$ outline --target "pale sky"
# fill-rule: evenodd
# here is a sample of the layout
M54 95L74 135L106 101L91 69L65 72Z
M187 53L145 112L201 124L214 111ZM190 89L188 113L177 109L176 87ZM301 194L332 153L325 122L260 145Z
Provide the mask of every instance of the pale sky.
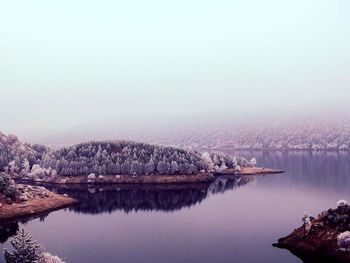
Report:
M62 129L82 123L103 118L133 116L141 114L184 114L205 111L242 111L247 109L259 112L271 109L302 108L314 106L321 107L347 103L350 98L350 0L295 0L289 1L273 0L234 0L196 1L188 0L166 1L162 0L134 1L81 0L39 1L0 0L0 109L1 131L15 132L24 129Z

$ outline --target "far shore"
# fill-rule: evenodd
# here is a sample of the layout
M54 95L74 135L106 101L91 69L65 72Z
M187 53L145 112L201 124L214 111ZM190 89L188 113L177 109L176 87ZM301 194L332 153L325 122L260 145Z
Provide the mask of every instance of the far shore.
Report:
M122 175L114 175L92 176L94 177L83 175L85 176L58 176L58 177L39 180L37 182L52 184L178 184L201 183L209 183L214 181L217 176L226 175L238 176L251 175L256 175L271 174L282 173L285 171L259 167L244 167L238 172L228 168L225 172L205 173L201 173L194 175L150 175L144 176ZM18 180L22 182L22 179ZM30 179L27 180L31 181Z
M236 171L233 169L227 169L226 171L220 172L215 172L214 174L215 176L226 175L244 176L245 175L257 175L272 174L276 174L283 173L286 171L274 169L262 167L243 167L240 171Z
M196 175L185 176L187 175L157 175L147 176L117 175L111 175L97 176L93 178L85 175L83 176L59 176L55 178L51 179L42 180L39 182L54 184L171 184L194 183L198 183L211 182L215 180L215 176L210 173L200 173Z

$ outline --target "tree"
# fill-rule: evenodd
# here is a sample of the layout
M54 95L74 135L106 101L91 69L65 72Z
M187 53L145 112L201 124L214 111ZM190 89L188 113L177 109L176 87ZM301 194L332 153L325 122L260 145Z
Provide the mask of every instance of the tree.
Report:
M4 256L7 263L37 263L39 260L41 255L40 250L40 245L34 240L32 238L24 229L20 229L14 237L10 241L14 249L11 253L5 249L4 252Z
M214 166L215 166L211 158L209 153L208 152L204 152L201 156L201 158L204 163L205 167L208 171L212 171L214 170Z
M30 172L30 164L28 160L29 159L25 159L23 162L23 167L22 172L25 176L26 175Z
M179 172L179 168L177 162L175 161L171 161L171 174L175 174Z

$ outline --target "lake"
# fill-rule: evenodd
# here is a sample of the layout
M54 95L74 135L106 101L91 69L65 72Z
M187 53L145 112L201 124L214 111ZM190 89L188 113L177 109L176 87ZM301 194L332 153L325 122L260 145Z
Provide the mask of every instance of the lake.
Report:
M279 238L288 234L295 228L301 225L301 218L304 212L314 215L335 205L339 199L350 200L350 156L349 152L329 151L241 151L235 153L248 157L256 157L259 166L286 170L285 174L280 174L232 179L220 178L212 184L162 186L119 186L75 187L75 189L57 188L51 190L68 194L80 200L80 204L25 222L17 222L9 224L9 231L0 235L0 249L9 248L8 237L12 235L18 227L24 227L38 240L43 244L46 250L61 257L68 262L207 262L303 262L286 250L281 250L271 246ZM0 263L5 260L0 256ZM231 154L236 152L227 150Z

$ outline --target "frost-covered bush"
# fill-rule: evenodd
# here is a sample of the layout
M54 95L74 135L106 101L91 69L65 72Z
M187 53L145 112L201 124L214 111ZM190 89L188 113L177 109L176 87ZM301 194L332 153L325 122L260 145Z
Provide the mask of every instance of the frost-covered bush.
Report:
M348 201L344 200L339 200L337 203L337 207L341 207L348 206L349 205Z
M249 161L250 165L250 166L255 167L257 163L257 160L254 158L253 158Z
M17 189L14 182L11 178L10 176L5 173L0 173L0 195L2 195L6 197L11 199L15 199L17 195Z
M53 256L53 255L47 252L43 252L41 255L39 260L38 263L66 263L63 261L57 256Z
M208 171L213 171L215 166L211 158L209 153L208 152L204 152L203 154L202 152L201 158L204 163L204 164L207 168Z
M339 248L344 251L350 251L350 231L347 231L342 233L337 236L337 243Z
M32 168L30 173L27 174L27 177L31 178L36 181L39 181L45 178L54 178L57 174L56 170L52 169L51 167L47 168L43 168L38 164L34 164Z
M302 221L306 231L309 232L311 228L311 220L314 219L312 216L306 213L302 216Z

